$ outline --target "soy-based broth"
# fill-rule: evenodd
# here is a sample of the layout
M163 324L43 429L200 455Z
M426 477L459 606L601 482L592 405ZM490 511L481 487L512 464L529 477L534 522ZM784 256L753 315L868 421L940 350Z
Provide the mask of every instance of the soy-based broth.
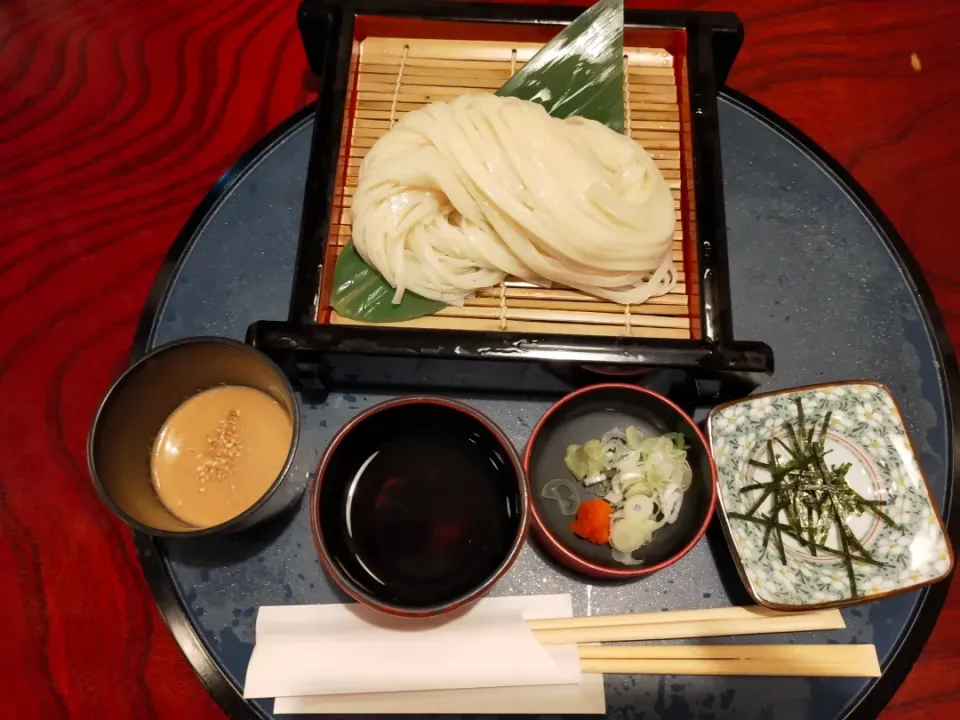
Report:
M440 595L454 596L475 583L479 567L486 573L502 559L512 539L511 527L515 522L516 508L506 499L505 489L510 487L513 469L497 446L475 435L399 430L397 437L371 449L369 459L362 464L350 486L344 516L349 547L355 553L359 564L374 580L394 589L399 596L412 597L423 594L425 585Z
M293 424L287 411L269 395L259 390L241 386L222 386L201 392L185 401L166 420L156 438L151 455L151 478L161 502L175 515L185 522L198 527L212 527L235 517L253 505L274 482L284 466L292 442Z

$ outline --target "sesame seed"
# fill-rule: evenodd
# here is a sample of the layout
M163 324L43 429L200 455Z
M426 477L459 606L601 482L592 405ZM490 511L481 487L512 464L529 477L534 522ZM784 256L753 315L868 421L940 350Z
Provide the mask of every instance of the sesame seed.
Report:
M242 454L242 444L240 440L240 429L238 425L239 412L231 409L218 424L216 428L206 439L206 452L201 454L201 463L197 467L198 478L202 485L209 480L220 482L225 480L232 474L235 462Z

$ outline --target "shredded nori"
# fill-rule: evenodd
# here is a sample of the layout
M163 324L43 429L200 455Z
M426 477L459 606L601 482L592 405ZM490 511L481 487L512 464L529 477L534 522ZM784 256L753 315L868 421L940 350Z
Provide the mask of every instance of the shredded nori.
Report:
M784 426L787 442L778 437L766 442L767 462L750 459L749 465L769 472L771 481L752 483L740 489L740 494L761 491L745 513L728 513L729 518L750 522L764 527L761 552L765 553L772 539L782 565L787 563L782 536L790 537L813 555L824 554L837 556L843 560L853 597L859 596L854 570L854 563L882 566L861 544L843 519L850 515L871 512L889 526L900 527L880 509L885 502L865 499L845 481L851 464L827 465L825 444L831 413L827 412L822 421L808 427L801 399L796 397L797 415L796 425L787 421ZM837 527L840 549L829 547L826 543L832 527ZM782 462L773 448L775 443L786 452L787 458ZM758 512L769 497L772 504L770 512Z

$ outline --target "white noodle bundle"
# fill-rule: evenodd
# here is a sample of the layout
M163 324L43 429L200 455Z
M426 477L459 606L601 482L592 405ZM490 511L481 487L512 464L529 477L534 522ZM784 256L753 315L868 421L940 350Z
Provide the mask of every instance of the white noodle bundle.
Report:
M672 195L654 161L637 143L597 122L576 117L563 120L552 118L540 105L518 99L476 94L430 105L407 114L371 148L362 163L352 205L353 239L359 254L397 290L393 302L399 302L406 288L422 296L457 305L476 290L496 286L507 274L543 286L559 284L620 303L638 304L669 291L677 280L670 253L676 220Z

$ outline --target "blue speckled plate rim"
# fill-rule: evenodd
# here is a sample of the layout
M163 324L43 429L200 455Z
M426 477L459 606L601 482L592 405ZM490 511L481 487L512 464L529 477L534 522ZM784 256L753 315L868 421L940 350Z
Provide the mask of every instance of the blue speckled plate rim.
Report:
M855 205L886 244L896 262L900 265L912 293L919 299L939 365L941 386L953 451L947 460L948 476L954 480L947 486L942 513L952 544L960 540L956 521L958 497L954 490L958 480L954 462L960 439L953 421L953 408L960 404L960 380L955 353L937 305L916 261L892 224L852 176L804 134L771 111L738 92L726 87L720 94L722 99L737 109L759 120L817 163ZM223 175L191 215L165 257L143 309L133 341L130 358L131 362L143 355L151 343L161 312L197 237L232 190L278 144L312 118L317 109L312 103L283 122L256 144ZM169 574L161 541L139 533L133 533L144 575L167 625L191 666L229 717L238 720L269 720L258 708L242 699L242 692L211 654L186 614L183 600ZM901 685L931 633L947 596L948 581L924 589L882 676L854 699L846 718L875 718Z

